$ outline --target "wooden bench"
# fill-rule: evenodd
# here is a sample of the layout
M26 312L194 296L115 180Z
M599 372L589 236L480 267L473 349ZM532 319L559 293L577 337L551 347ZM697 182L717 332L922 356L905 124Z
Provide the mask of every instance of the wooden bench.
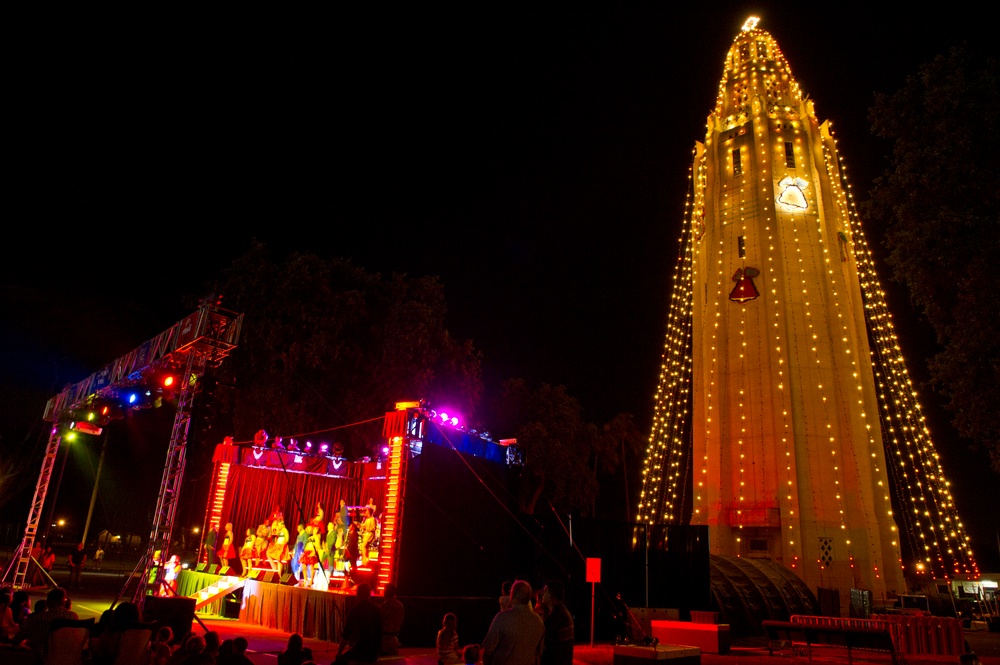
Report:
M766 620L761 623L769 641L768 648L771 655L776 648L782 648L786 645L792 648L795 654L804 646L809 659L812 660L812 646L845 647L847 650L849 664L853 662L853 650L866 650L890 653L893 665L897 665L897 652L890 633L887 629L849 626L831 626Z

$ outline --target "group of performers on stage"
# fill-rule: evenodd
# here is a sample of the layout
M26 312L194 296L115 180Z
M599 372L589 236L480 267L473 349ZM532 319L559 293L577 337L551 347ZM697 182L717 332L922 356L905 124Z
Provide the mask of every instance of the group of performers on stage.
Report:
M342 577L344 586L353 585L352 575L359 561L364 565L368 565L370 552L377 548L381 528L373 498L362 510L361 520L353 520L345 500L341 499L339 509L330 521L326 521L322 502L316 504L313 517L304 524L299 524L296 539L292 541L281 510L276 507L270 516L255 529L247 528L243 543L238 553L242 566L242 576L247 577L254 568L265 568L283 574L289 568L302 587L328 588L330 577ZM223 551L227 539L232 543L231 525L227 524L222 546L219 551L220 558L227 558Z

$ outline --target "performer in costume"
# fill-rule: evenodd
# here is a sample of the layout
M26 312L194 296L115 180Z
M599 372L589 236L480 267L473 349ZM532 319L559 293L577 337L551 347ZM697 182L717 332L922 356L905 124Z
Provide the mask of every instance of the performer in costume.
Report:
M328 557L325 562L325 566L328 574L332 574L334 570L338 570L342 568L343 553L342 550L345 531L338 512L334 516L334 520L328 523L325 541L326 549L328 553Z
M356 523L352 523L348 526L345 546L344 559L345 574L344 587L356 585L353 578L354 570L358 559L360 555L359 550L359 537Z
M257 557L257 553L255 548L256 538L255 531L248 527L246 531L244 542L240 550L239 555L241 563L241 577L247 577L254 561Z
M289 533L284 524L283 517L279 516L271 522L271 531L270 540L266 552L267 559L272 569L280 573L283 572L283 566L289 559L289 550L288 545L289 537Z
M345 499L341 499L339 505L339 513L343 524L345 528L351 523L350 516L347 505Z
M314 515L306 525L315 527L315 534L319 534L321 535L325 533L325 512L321 501L316 503Z
M234 542L233 528L232 523L226 523L222 541L217 551L220 562L223 566L229 567L232 565L232 561L237 555Z
M319 561L319 546L318 542L319 538L315 531L315 527L311 525L305 528L307 536L303 551L300 557L300 563L302 575L300 579L300 585L306 587L313 587Z
M291 571L297 580L301 580L301 566L300 561L306 542L310 536L304 524L301 523L297 525L297 536L290 561Z
M370 508L365 508L364 517L361 528L361 536L360 551L363 565L368 565L368 553L372 542L375 538L378 526L373 513Z
M260 567L261 560L266 558L266 552L270 536L270 527L271 523L270 518L266 518L257 528L255 535L254 550L255 555L252 562L252 567Z

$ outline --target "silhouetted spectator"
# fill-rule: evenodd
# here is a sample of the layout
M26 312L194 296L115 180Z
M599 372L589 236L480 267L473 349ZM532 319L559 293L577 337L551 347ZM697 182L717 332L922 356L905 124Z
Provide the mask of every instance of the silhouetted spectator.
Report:
M511 597L513 604L511 610L498 613L493 620L482 645L482 656L484 665L535 665L542 652L545 628L542 618L531 608L532 594L532 587L527 581L519 580L512 585Z
M382 635L381 656L398 656L400 644L398 637L401 630L405 611L403 605L396 596L396 585L388 582L384 591L384 599L379 608L382 619Z
M42 608L24 618L14 639L14 644L23 645L43 654L48 639L50 622L56 619L78 619L78 614L66 609L67 599L66 591L59 586L49 591Z
M564 602L565 598L565 591L562 583L555 581L549 581L543 589L541 597L546 610L544 621L545 627L544 647L540 661L541 665L572 665L573 659L575 631L574 620Z
M357 586L357 604L350 612L347 617L335 661L335 665L347 665L352 661L367 663L373 663L378 660L382 637L382 621L379 609L371 600L371 588L366 582Z
M280 653L277 658L278 665L300 665L313 659L311 650L305 646L301 635L296 632L289 636L285 650Z

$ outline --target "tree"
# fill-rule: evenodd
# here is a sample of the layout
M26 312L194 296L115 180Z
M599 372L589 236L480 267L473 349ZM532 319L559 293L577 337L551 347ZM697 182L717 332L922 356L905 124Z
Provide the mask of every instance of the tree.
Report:
M582 511L593 516L599 513L597 503L603 498L600 492L599 473L614 474L623 463L618 450L635 450L636 442L642 440L629 414L621 414L604 427L584 421L580 403L567 393L565 387L543 384L534 390L522 379L511 379L504 383L502 393L494 407L494 429L513 433L525 454L519 501L519 510L528 515L535 514L543 497L557 512Z
M223 306L245 314L238 352L220 367L220 382L235 386L232 398L233 434L237 440L249 440L259 428L273 435L296 436L343 443L349 457L368 455L382 433L379 418L399 400L425 399L459 405L465 413L474 414L481 396L480 357L470 341L457 343L444 326L446 306L443 288L436 277L411 278L400 274L385 275L370 273L344 259L327 260L310 253L296 253L276 262L259 242L228 268L217 292L224 294Z
M946 405L958 434L989 451L994 469L1000 472L1000 422L995 418L992 394L1000 384L1000 311L993 299L993 264L1000 255L1000 165L1000 101L997 60L978 58L965 47L952 49L924 66L897 93L877 95L870 117L875 135L891 141L893 149L890 167L876 181L870 200L863 207L867 220L886 228L885 244L894 279L907 287L912 301L935 332L940 351L929 360L932 386L946 398Z

